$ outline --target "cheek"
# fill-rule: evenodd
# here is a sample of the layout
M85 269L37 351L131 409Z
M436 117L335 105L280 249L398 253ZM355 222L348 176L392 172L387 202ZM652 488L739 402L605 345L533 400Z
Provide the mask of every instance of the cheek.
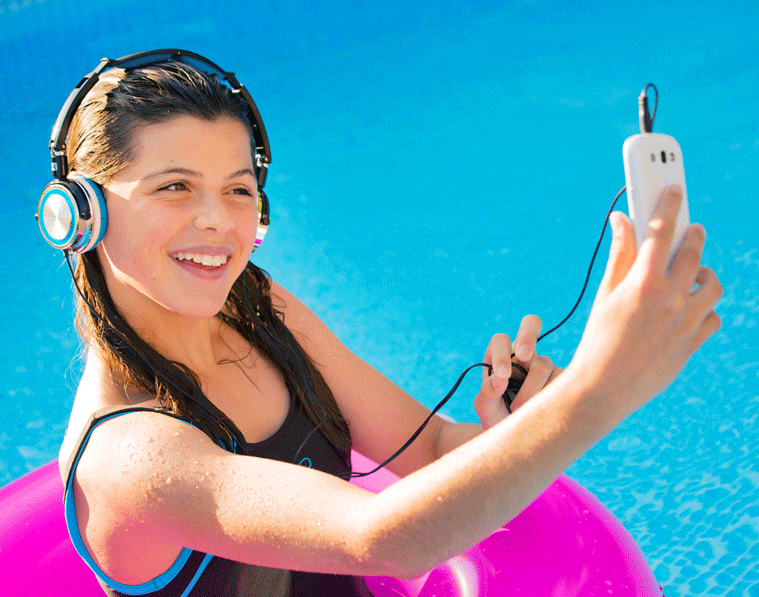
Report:
M99 255L104 266L109 263L115 278L130 278L144 276L150 273L155 266L159 256L156 252L160 247L160 243L170 235L170 221L163 221L154 215L136 214L117 209L109 209L108 228L101 243Z
M113 276L118 280L125 282L130 279L143 277L148 268L141 249L135 238L130 238L126 235L114 232L106 235L98 248L101 264L111 270Z
M246 217L241 219L241 225L238 226L238 236L243 247L250 253L252 253L258 228L258 213L256 209Z

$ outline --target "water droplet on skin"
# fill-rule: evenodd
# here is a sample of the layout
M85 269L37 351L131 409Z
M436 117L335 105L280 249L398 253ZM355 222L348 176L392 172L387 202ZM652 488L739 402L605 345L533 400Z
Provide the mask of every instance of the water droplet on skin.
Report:
M166 478L165 482L168 486L169 485L173 482L173 478L170 476Z

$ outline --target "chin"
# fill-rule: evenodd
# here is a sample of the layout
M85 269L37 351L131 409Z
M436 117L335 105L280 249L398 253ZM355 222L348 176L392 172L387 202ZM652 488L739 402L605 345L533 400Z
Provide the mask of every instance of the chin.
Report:
M226 301L226 297L220 300L213 300L207 297L196 300L188 299L180 303L174 302L158 302L162 307L173 314L194 319L206 319L215 317L224 307Z
M220 305L216 304L207 306L201 306L195 305L192 307L180 311L181 314L191 318L200 319L207 319L215 317L221 312L224 306L223 302Z

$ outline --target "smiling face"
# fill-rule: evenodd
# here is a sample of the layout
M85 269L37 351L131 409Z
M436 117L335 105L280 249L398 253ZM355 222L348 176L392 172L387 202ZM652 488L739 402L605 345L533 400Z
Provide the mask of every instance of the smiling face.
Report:
M172 314L196 318L214 317L221 310L233 284L245 267L253 248L258 218L258 203L249 130L240 122L226 117L210 121L191 116L179 116L162 123L142 126L135 131L130 162L104 185L109 227L97 250L111 296L127 319L139 318L143 325L156 316L166 317Z

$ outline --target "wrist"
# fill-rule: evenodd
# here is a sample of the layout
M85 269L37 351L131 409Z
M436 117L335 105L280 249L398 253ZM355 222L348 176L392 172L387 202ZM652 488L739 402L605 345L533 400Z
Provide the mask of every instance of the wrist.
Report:
M577 363L573 360L562 374L562 378L570 392L577 400L576 408L579 416L595 421L604 435L609 432L629 414L628 409L629 401L621 393L608 390L605 385L595 378L589 367Z

